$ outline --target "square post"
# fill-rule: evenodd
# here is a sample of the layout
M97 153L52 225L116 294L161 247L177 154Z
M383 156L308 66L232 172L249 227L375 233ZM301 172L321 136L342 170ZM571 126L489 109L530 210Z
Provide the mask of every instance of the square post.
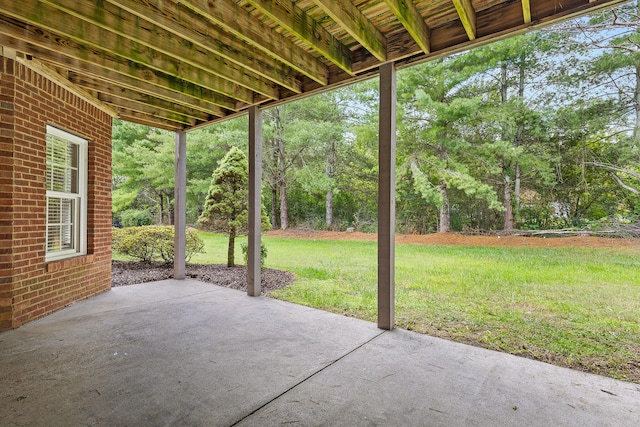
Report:
M396 152L396 71L393 63L387 63L380 66L380 94L379 117L379 178L378 201L378 328L392 330L395 322L394 315L395 304L394 289L395 233L395 174Z
M247 292L249 296L259 296L261 293L261 213L262 201L261 196L262 174L262 117L260 109L256 106L251 106L249 110L249 189L248 212L248 250L247 273L247 281L248 287Z
M186 146L187 134L183 131L179 131L175 133L175 170L174 193L174 279L185 279L186 229Z

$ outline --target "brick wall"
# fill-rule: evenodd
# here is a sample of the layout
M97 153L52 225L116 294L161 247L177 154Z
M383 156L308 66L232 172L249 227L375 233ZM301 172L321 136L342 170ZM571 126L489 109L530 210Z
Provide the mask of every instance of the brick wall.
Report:
M111 281L111 122L110 116L63 88L13 60L0 57L0 181L0 330L14 328L80 300L110 289ZM45 171L46 127L47 123L88 140L88 204L87 245L88 255L55 262L45 263L45 230L46 202Z

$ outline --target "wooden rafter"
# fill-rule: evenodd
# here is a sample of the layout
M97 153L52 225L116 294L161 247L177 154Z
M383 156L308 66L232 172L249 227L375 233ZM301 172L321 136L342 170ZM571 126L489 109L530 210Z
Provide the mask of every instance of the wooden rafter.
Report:
M61 11L34 0L4 0L0 5L0 12L36 26L57 33L52 39L59 39L58 35L63 35L83 45L87 45L113 55L180 78L195 84L199 84L224 95L236 97L246 102L253 103L253 92L257 92L273 99L279 98L279 92L277 88L254 75L249 74L240 67L229 67L227 73L235 79L243 82L242 86L226 79L225 70L226 61L219 61L213 66L205 68L206 64L197 67L190 64L194 58L185 56L183 62L158 50L149 49L148 46L67 14ZM188 52L195 56L195 51Z
M145 103L159 107L173 105L174 109L195 118L201 117L201 115L208 116L223 117L228 114L227 111L218 106L201 99L196 98L180 93L175 92L114 73L103 73L99 75L90 74L89 70L67 71L66 78L73 83L100 93L104 93Z
M476 40L476 15L472 5L471 0L452 0L457 12L461 22L468 36L469 40Z
M93 54L89 52L83 52L85 60L66 55L64 44L53 51L47 41L47 34L42 34L44 40L40 40L30 33L24 35L25 39L14 38L6 34L14 31L8 20L3 20L0 30L0 44L11 47L19 51L28 52L38 58L46 60L56 65L81 72L87 72L97 76L113 75L115 81L120 81L122 76L129 79L136 85L144 86L149 85L156 89L164 89L177 93L181 93L218 107L222 107L231 110L237 110L235 102L230 98L221 96L217 93L202 87L147 69L141 69L129 66L130 64L118 62L111 58ZM72 46L69 51L75 52Z
M531 11L530 0L521 0L522 5L523 17L523 22L526 24L531 22Z
M264 108L376 75L382 62L399 68L462 50L619 3L624 0L563 0L561 7L553 0L471 0L83 0L0 0L0 55L22 63L106 111L121 118L165 129L180 130L196 128L245 113L249 108Z
M123 99L107 94L100 93L96 96L100 101L108 104L117 105L120 110L124 112L129 111L133 111L154 117L160 118L174 122L183 124L187 126L192 126L196 124L197 120L185 114L181 114L175 110L169 110L158 108L154 105L150 105L137 102L131 99Z
M333 36L291 0L246 0L263 13L313 48L346 72L352 75L350 53L349 49Z
M37 60L27 60L22 53L15 59L27 67L46 77L50 80L61 86L103 111L116 118L118 115L117 109L105 104L81 87L69 81L52 67Z
M154 22L150 22L142 13L137 16L110 3L103 1L100 15L95 12L95 0L56 0L55 2L43 0L52 6L82 20L98 26L104 30L135 41L178 60L182 60L193 66L210 72L258 92L256 84L260 85L265 78L295 92L300 92L301 83L294 74L293 68L277 67L273 63L268 67L246 55L220 54L206 47L206 42L190 45L186 43L183 37L175 34L157 23L164 16L160 15ZM225 49L218 52L225 53L230 49ZM144 10L137 1L138 9ZM167 23L168 19L164 19L161 23Z
M420 14L412 0L384 0L394 14L403 25L424 53L430 53L430 31L424 19Z
M231 0L217 0L213 2L208 0L178 0L182 4L231 33L236 37L251 45L260 49L267 54L281 61L307 75L317 81L326 83L327 73L326 67L320 60L296 45L289 39L274 31L245 10L239 7Z
M387 61L386 40L384 36L350 0L313 0L322 10L336 22L365 48L381 62Z
M94 77L83 74L73 73L67 72L68 80L96 92L98 99L114 106L120 105L124 105L126 101L143 104L155 109L161 109L170 112L175 112L188 117L201 121L207 121L215 118L215 115L174 102L120 86L108 81L100 80ZM134 108L135 111L141 111L138 109ZM223 117L221 113L218 117Z

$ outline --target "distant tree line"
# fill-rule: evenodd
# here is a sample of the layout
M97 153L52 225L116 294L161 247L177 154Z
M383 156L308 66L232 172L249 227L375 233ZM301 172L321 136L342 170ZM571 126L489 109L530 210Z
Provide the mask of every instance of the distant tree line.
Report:
M608 223L636 222L640 212L640 32L637 3L629 3L617 8L399 71L398 76L397 151L397 226L400 233L424 233L436 231L542 229L597 226ZM304 226L316 229L344 229L350 226L362 231L376 231L377 194L377 79L264 110L263 132L263 200L273 229ZM115 121L113 139L113 220L124 225L155 223L170 224L173 217L173 134L157 129ZM195 225L202 212L214 169L233 146L247 152L248 126L245 116L188 133L188 222Z

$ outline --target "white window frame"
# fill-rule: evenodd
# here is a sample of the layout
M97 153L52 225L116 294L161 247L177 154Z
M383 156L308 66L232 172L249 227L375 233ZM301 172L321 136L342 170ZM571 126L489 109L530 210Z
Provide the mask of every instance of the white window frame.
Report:
M78 147L77 186L78 193L70 193L54 191L47 189L46 194L46 213L45 244L46 262L58 260L87 254L87 197L88 175L88 141L82 138L47 124L46 128L47 136L52 135L77 145ZM72 232L74 237L73 248L69 249L49 252L48 238L49 238L49 198L69 199L74 200L76 204L75 215L73 219L73 228ZM49 173L48 165L45 170ZM45 178L45 185L47 181Z

